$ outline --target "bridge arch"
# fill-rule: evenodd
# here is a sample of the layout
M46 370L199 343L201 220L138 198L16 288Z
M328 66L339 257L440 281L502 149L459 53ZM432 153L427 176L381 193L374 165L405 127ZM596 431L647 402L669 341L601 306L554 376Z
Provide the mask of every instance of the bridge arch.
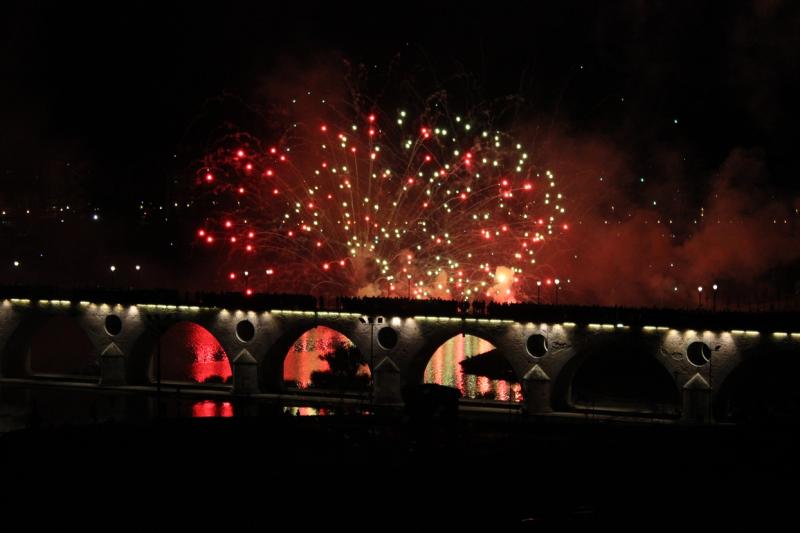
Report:
M78 313L70 311L61 313L35 312L23 317L7 340L2 353L2 375L6 377L29 377L39 375L64 376L78 376L95 379L99 376L99 353L82 324Z
M660 339L656 336L646 337L628 332L614 333L599 333L578 343L570 359L564 363L553 384L552 401L554 409L562 411L606 411L616 414L648 414L652 416L676 417L679 413L681 401L678 379L670 365L659 354Z
M369 379L369 366L368 355L363 354L348 336L327 326L319 325L304 332L293 342L285 355L283 366L283 382L286 387L332 389L367 388ZM333 364L322 360L321 357L335 351L335 360ZM333 375L334 372L338 372L340 379Z
M274 329L275 337L269 344L265 354L259 360L259 379L262 389L266 391L280 391L285 388L284 377L285 364L292 348L305 334L318 328L322 328L346 339L356 347L364 358L368 358L369 350L369 336L359 332L357 321L351 319L347 320L332 318L297 318L293 320L277 319ZM365 360L365 365L370 363Z
M458 388L466 398L479 398L505 400L519 400L521 387L514 369L498 347L482 336L466 333L459 333L444 341L431 355L426 366L423 381L427 383L434 383Z
M719 421L743 423L797 423L800 419L800 390L796 385L796 378L800 371L800 346L794 343L778 343L768 346L755 345L742 350L739 363L726 375L722 377L719 385L711 382L716 391L713 403L714 418Z
M160 346L161 352L161 381L197 382L216 383L228 382L231 375L230 358L235 355L225 350L218 336L213 333L215 324L214 320L188 320L184 317L169 317L159 320L155 327L144 328L132 344L127 361L127 374L128 384L150 384L157 380L156 357Z
M425 371L431 359L439 348L451 339L460 335L468 335L482 339L496 348L501 356L505 359L514 371L517 379L521 379L521 367L517 352L524 351L524 339L520 340L518 347L507 338L508 328L492 327L482 327L472 324L454 323L445 324L418 324L419 330L415 334L419 342L409 350L405 371L405 384L420 384L424 382ZM524 358L528 360L529 356L525 353Z

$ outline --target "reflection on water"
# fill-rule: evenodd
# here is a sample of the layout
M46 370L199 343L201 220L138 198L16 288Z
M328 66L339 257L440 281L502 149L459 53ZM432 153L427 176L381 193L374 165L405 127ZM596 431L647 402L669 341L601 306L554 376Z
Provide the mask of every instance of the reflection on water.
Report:
M511 394L511 401L519 402L522 398L520 384L511 384L504 380L492 380L486 377L467 374L463 372L459 363L469 357L488 352L495 348L492 344L480 338L468 335L464 336L459 335L445 342L433 355L425 371L425 382L450 386L458 388L466 398L484 398L508 401Z
M324 416L333 414L332 410L324 408L306 407L288 406L283 408L284 413L294 416Z
M205 417L232 417L234 413L232 403L225 401L203 400L194 403L192 407L192 417L196 418Z
M196 324L188 322L180 322L170 327L162 336L160 340L161 356L161 379L168 381L213 382L222 383L229 379L232 374L228 359L222 347L213 335L206 329ZM152 355L152 363L156 365L156 347ZM152 375L156 375L154 366Z
M365 408L354 406L349 406L333 408L302 406L285 406L282 413L293 416L323 416L346 415L369 415L370 411Z
M307 388L311 382L311 374L315 371L330 371L328 363L320 359L320 356L333 350L337 345L342 344L349 346L354 345L347 337L329 328L320 326L308 331L297 340L289 351L284 363L284 382L295 382L300 388Z

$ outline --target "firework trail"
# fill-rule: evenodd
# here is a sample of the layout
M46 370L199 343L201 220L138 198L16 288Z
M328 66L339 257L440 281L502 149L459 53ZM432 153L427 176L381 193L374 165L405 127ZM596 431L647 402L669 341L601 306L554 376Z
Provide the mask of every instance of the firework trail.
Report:
M232 258L254 275L271 274L268 290L291 290L315 293L510 300L525 295L523 276L533 274L539 266L537 256L545 245L568 230L565 201L550 170L536 168L526 148L509 134L494 127L484 110L459 115L448 113L442 100L427 104L420 113L401 108L390 114L376 108L362 113L308 95L306 102L296 100L283 118L284 130L272 143L245 133L230 134L217 143L197 168L197 184L209 213L197 231L197 238L209 246L225 246ZM232 281L242 272L228 272Z

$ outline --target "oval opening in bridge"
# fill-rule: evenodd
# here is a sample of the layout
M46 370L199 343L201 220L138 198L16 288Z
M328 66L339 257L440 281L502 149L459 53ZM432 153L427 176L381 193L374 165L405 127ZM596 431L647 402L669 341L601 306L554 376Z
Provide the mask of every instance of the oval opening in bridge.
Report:
M230 383L232 374L227 355L215 337L207 330L201 326L190 322L179 322L169 327L151 353L150 378L154 383L158 378L158 351L160 343L160 377L162 381L200 383Z
M236 326L236 334L239 339L243 342L250 342L254 338L255 334L255 327L251 321L247 320L243 320L238 322Z
M457 335L440 346L433 355L425 369L424 378L425 383L434 383L458 388L466 398L521 402L521 389L513 370L503 355L489 341L470 335Z
M370 354L361 354L352 341L337 331L323 326L319 326L306 332L296 340L288 352L284 362L284 370L283 377L285 385L289 387L307 388L325 390L367 390L370 382L370 372L366 361Z
M541 334L536 333L529 336L526 342L526 347L530 355L537 357L542 357L546 355L548 351L548 346L547 339Z
M390 327L383 327L378 331L377 338L379 345L385 349L393 349L397 345L398 341L398 335L397 331Z
M31 340L30 351L30 368L32 373L37 375L99 376L99 361L89 337L73 318L66 316L53 316L45 321L36 332Z
M104 323L105 329L108 334L112 336L118 335L121 331L123 326L122 321L119 316L113 314L109 314L106 318Z
M697 366L703 366L711 359L711 350L709 346L703 342L696 341L689 344L687 348L687 357L691 363Z

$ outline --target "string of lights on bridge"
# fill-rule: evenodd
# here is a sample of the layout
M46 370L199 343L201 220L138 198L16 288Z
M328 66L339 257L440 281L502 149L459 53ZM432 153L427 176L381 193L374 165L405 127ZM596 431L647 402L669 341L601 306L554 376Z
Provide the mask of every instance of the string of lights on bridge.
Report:
M456 322L498 325L503 324L525 324L521 321L508 319L471 317L461 316L431 316L417 315L406 319L424 322L451 323ZM265 313L276 315L311 317L363 318L365 315L361 313L317 310L288 310L272 309ZM230 312L224 308L190 305L138 304L131 307L147 311L176 312L195 312L211 311ZM53 300L41 299L33 301L26 298L3 299L3 306L15 305L26 306L34 304L43 307L47 306L70 307L75 304L70 300ZM607 331L629 331L631 326L620 323L587 323L585 327L590 330ZM678 331L677 329L667 326L643 325L640 330L648 333ZM771 331L773 338L782 339L790 338L800 342L800 332ZM762 332L755 330L732 329L722 332L738 336L747 336L752 337L759 336ZM76 304L82 307L98 306L117 311L124 309L122 305L97 304L87 301L80 301ZM566 328L575 328L579 324L569 321L565 321L560 323L552 324ZM393 317L390 322L395 326L399 326L402 322L400 317ZM242 310L236 310L235 314L244 314ZM540 325L547 326L547 322Z

